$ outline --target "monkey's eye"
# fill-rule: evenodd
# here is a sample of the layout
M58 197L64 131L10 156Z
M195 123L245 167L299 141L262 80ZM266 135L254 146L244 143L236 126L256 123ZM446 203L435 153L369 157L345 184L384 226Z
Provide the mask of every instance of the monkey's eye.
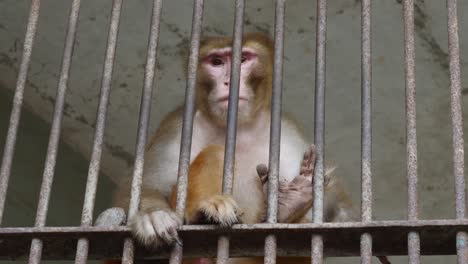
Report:
M218 57L213 57L211 60L211 64L215 66L223 65L224 63L222 59Z
M242 56L241 61L241 63L244 63L247 59L247 57L246 56Z

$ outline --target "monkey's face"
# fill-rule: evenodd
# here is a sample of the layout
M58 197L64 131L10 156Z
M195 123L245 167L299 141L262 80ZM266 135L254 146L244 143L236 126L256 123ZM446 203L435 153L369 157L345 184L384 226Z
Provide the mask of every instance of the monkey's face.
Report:
M203 103L207 106L207 110L211 116L224 124L226 123L230 83L232 54L231 47L223 47L225 48L214 49L201 58L201 76L199 84L199 91L205 99ZM265 73L262 66L262 55L255 49L251 47L243 47L242 52L239 91L238 118L240 122L247 122L253 118L265 99L263 93L258 92L264 85L262 81L265 79Z
M228 104L230 82L231 66L232 55L231 48L226 48L222 49L216 49L203 59L202 65L204 70L212 81L209 93L208 94L208 101L210 109L216 116L225 116L227 112ZM252 69L258 64L258 58L254 50L245 47L242 52L240 81L239 86L239 102L238 109L240 118L241 117L251 112L251 107L250 103L253 98L253 93L252 88L247 81L252 72Z
M258 113L264 110L268 110L271 103L273 44L271 40L267 34L259 33L248 33L243 36L243 41L239 87L238 120L240 124L250 123L255 121ZM213 121L221 126L225 126L227 122L227 115L229 92L231 82L232 40L230 37L208 37L201 42L200 49L200 58L198 68L197 93L197 108Z

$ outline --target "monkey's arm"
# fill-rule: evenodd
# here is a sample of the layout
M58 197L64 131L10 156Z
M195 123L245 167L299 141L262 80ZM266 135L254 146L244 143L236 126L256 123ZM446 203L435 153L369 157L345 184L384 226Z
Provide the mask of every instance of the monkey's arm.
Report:
M222 179L224 156L224 147L212 145L207 147L201 151L191 164L189 170L185 216L186 221L190 224L199 224L210 223L219 224L225 226L229 226L235 223L239 222L240 211L235 201L230 196L222 195ZM174 186L172 191L171 200L171 206L175 209L176 197L176 186Z

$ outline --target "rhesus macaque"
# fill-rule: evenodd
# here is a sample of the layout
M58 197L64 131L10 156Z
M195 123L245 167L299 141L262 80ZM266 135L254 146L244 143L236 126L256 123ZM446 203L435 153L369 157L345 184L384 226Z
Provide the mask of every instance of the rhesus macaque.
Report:
M232 39L225 37L211 37L202 41L199 54L196 106L194 121L185 219L180 219L174 211L175 191L177 180L183 107L179 107L163 120L150 142L146 152L141 201L139 211L130 221L133 235L137 241L145 246L153 248L178 242L177 227L185 221L190 224L203 223L207 222L227 226L237 223L253 224L261 222L265 215L265 192L263 184L267 181L267 171L264 165L268 162L273 54L273 43L267 35L260 33L251 33L244 36L243 41L239 95L235 169L232 195L223 195L221 191L224 148L226 129L232 53L231 49ZM315 162L315 150L302 133L299 127L292 119L283 117L281 121L282 128L279 178L280 184L279 195L278 222L310 222L312 201L312 175ZM325 221L357 220L348 196L328 169L326 173L325 200ZM116 206L127 208L129 197L129 184L122 184L120 189L116 194ZM263 263L261 258L232 259L231 263ZM308 258L294 258L282 263L310 263ZM208 259L200 259L197 263L210 263Z

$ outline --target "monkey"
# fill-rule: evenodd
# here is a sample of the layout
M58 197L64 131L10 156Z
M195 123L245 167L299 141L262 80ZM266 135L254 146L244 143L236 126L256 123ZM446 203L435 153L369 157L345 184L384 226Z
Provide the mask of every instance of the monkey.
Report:
M196 99L196 110L193 117L193 129L187 198L187 208L183 219L174 212L175 190L179 157L183 105L179 107L164 118L148 145L145 157L140 207L137 214L128 220L134 237L143 246L157 248L179 242L177 228L185 221L189 223L201 223L208 222L225 226L241 223L252 224L261 222L265 215L265 183L269 180L263 164L267 163L268 157L273 61L273 43L269 36L263 33L246 33L243 38L239 92L235 170L233 180L233 195L224 195L220 191L222 161L224 153L223 147L226 134L226 130L232 53L232 39L228 37L207 37L200 43ZM315 149L310 145L298 123L284 114L281 120L281 128L279 186L279 221L292 222L310 222L312 201L312 159L315 160ZM329 193L332 199L325 199L328 220L337 221L353 219L354 211L344 190L335 186L339 185L330 174L326 173L327 184L326 197ZM123 182L115 193L115 207L126 208L129 202L129 183ZM253 260L246 259L238 263L258 263ZM101 216L97 219L107 219Z
M256 165L268 161L269 130L272 81L273 44L269 36L261 33L247 33L243 39L240 83L239 88L238 119L236 150L236 169L233 185L233 197L239 208L249 208L236 217L235 221L222 222L221 225L231 225L235 222L258 223L264 209L263 190L261 182L256 172ZM172 210L168 201L177 179L177 172L182 122L181 113L183 107L179 107L164 119L149 143L145 158L143 177L142 196L139 213L133 219L129 219L135 238L144 245L156 246L173 243L178 239L175 230L183 221ZM196 110L194 114L191 153L191 165L201 151L211 144L224 145L226 131L228 99L230 82L231 47L232 39L225 37L207 37L200 43L196 101ZM283 117L282 124L280 171L281 181L290 181L299 175L299 167L304 152L310 147L295 121ZM117 192L116 206L123 207L128 203L128 190ZM212 203L226 203L231 198L220 194L220 200ZM250 194L247 196L239 194L239 190Z

